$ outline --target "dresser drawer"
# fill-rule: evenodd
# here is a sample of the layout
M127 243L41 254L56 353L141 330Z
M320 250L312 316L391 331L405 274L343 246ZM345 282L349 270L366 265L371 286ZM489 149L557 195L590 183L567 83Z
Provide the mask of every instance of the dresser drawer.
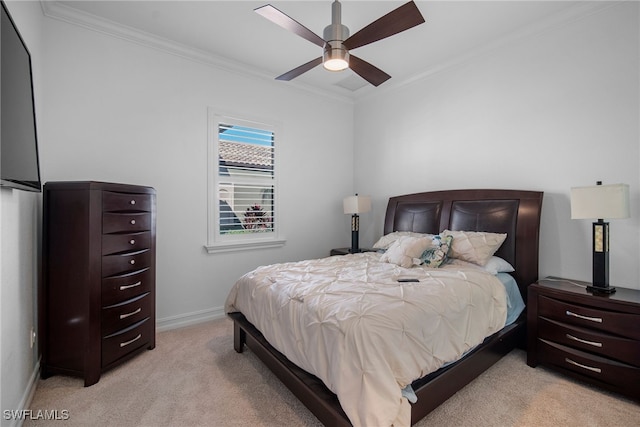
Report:
M151 233L147 231L145 232L141 232L122 234L104 234L102 237L102 254L107 255L150 248L151 244Z
M108 335L125 328L145 318L150 317L151 313L151 300L150 293L148 292L141 295L120 303L103 307L102 312L102 335Z
M107 306L121 302L150 291L153 285L152 276L152 271L147 268L124 274L102 279L102 306Z
M543 318L539 318L538 323L538 337L571 347L608 357L636 366L640 367L640 341L633 340L604 333Z
M150 212L152 209L152 196L147 194L133 194L104 191L102 200L103 202L103 211L114 212L122 212L143 211Z
M116 233L125 233L141 231L146 231L151 229L151 214L146 212L126 213L105 212L103 215L103 234Z
M109 277L114 275L150 267L151 257L151 251L146 249L141 251L103 256L102 261L102 273L103 277Z
M551 364L563 369L614 387L621 390L627 394L629 393L637 398L640 397L640 368L617 362L595 355L544 340L539 339L538 348L539 353L538 356L541 363Z
M538 305L538 312L539 316L569 324L590 328L612 333L634 339L640 339L640 328L630 326L640 324L640 315L597 309L568 303L543 296L539 296Z
M135 350L149 344L154 330L152 322L150 318L146 318L126 328L102 338L102 368Z

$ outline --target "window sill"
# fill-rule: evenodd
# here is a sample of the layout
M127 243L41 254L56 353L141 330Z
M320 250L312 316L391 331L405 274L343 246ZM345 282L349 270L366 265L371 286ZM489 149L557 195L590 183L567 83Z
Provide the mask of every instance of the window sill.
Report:
M204 246L208 254L210 254L251 250L282 247L286 244L286 239L275 239L277 240L259 241L255 241L237 242L221 244L207 245Z

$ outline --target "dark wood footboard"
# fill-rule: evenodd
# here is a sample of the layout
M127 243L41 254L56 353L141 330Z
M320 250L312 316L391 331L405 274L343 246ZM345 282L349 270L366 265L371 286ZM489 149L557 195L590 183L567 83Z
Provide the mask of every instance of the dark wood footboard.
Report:
M242 313L229 313L234 322L234 349L241 354L245 343L258 357L324 425L338 427L351 425L340 405L336 395L329 390L320 379L299 368L269 344L260 331L249 322Z
M522 344L525 339L526 324L524 318L489 337L479 346L461 360L413 382L412 386L418 399L417 403L412 405L411 422L413 424L420 420L489 368L508 353Z
M241 354L245 343L262 361L325 426L351 426L348 418L342 409L336 395L329 390L320 379L299 368L269 344L258 329L249 322L242 313L237 312L228 314L234 320L234 349ZM493 335L463 359L414 382L412 386L418 398L417 404L412 404L411 421L413 425L499 360L524 340L525 323L522 319Z

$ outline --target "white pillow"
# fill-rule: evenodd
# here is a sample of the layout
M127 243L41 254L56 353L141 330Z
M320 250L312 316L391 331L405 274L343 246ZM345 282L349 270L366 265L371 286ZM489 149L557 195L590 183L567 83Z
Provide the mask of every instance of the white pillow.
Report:
M502 272L506 273L515 271L514 267L505 260L499 257L493 256L487 263L486 265L482 266L469 262L458 259L449 258L446 263L447 266L452 266L466 268L471 268L488 272L489 273L495 275Z
M422 237L402 236L395 240L380 259L382 262L386 262L398 265L402 267L409 268L414 265L418 265L422 262L419 258L422 254L431 244L432 239L428 237Z
M507 233L498 233L467 231L457 231L445 230L440 234L444 236L451 235L453 239L448 257L455 258L474 263L481 266L485 265L498 249L507 237Z
M405 236L416 237L428 237L432 235L426 234L407 231L396 231L383 236L373 245L373 249L388 249L395 241L401 237Z
M492 256L488 262L482 268L494 275L501 272L511 272L515 271L514 267L509 263L505 260L499 257Z

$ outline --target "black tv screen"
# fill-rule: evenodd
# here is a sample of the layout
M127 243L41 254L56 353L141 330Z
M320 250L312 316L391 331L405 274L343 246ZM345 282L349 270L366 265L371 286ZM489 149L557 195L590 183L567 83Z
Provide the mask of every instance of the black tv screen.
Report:
M1 101L0 120L1 133L0 148L0 185L30 191L41 191L41 186L35 117L31 61L30 54L11 17L4 2L2 2L1 23L0 77L1 81L0 94Z

